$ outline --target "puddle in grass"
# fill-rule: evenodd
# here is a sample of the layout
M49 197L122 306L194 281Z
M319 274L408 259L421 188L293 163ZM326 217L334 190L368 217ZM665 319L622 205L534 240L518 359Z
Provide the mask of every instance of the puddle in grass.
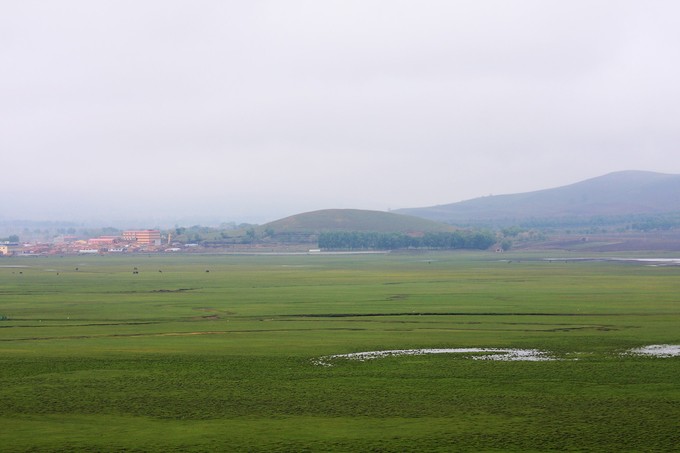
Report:
M463 354L466 358L474 360L509 361L548 361L559 360L549 352L536 349L488 348L442 348L440 349L413 349L369 351L324 356L313 360L313 364L321 366L331 366L338 361L345 360L364 361L388 357L409 356L433 354ZM665 358L680 357L680 345L664 345L650 345L629 350L623 355L638 355Z
M667 345L651 345L632 349L628 351L629 354L650 356L657 357L667 358L668 357L676 357L680 356L680 345Z
M512 349L490 348L442 348L440 349L415 349L393 350L369 351L325 356L315 360L314 363L323 366L332 366L332 362L339 360L354 360L363 361L387 357L407 356L433 354L466 354L473 360L516 361L544 361L555 360L549 353L535 349Z
M547 258L543 261L552 262L625 262L642 264L650 266L680 266L680 258L631 258L609 257L569 257L567 258Z

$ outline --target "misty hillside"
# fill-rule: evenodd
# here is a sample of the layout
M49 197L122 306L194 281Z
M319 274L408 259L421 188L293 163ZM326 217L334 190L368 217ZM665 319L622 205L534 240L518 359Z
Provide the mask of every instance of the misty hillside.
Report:
M401 209L396 212L452 224L499 223L512 223L530 219L591 218L599 216L610 217L658 214L674 212L680 212L680 175L667 174L639 171L623 171L609 174L562 187L524 193L483 197L456 203L430 207Z
M299 214L271 222L260 227L264 229L270 229L278 233L316 232L335 231L354 231L399 233L422 232L453 231L451 226L422 218L388 212L351 209L328 209Z

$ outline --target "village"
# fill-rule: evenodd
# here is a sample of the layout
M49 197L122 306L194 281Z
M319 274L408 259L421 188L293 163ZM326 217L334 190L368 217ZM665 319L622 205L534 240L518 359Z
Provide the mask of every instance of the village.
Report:
M72 235L59 235L53 241L45 242L34 242L6 241L0 242L0 256L32 256L55 255L75 255L143 252L171 252L178 251L182 249L170 245L173 236L169 233L163 238L159 230L149 229L142 230L127 230L118 235L106 235L85 239Z

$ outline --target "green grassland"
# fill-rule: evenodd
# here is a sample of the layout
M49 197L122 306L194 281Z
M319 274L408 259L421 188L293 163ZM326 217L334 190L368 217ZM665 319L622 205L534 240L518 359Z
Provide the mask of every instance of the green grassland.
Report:
M680 358L657 358L624 354L628 349L653 344L680 344L680 268L604 262L546 262L533 255L507 254L441 252L424 254L255 256L205 255L8 258L0 261L0 451L677 451L680 444ZM475 361L463 354L400 356L365 361L337 360L330 367L314 364L322 356L372 350L465 347L534 348L549 351L559 360L530 362Z

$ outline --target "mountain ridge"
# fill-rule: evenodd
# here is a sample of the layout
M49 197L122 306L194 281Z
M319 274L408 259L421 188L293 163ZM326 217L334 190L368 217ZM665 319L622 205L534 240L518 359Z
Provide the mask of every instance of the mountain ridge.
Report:
M598 216L613 216L659 214L680 211L680 175L643 171L629 170L612 173L563 186L529 192L482 197L459 202L427 207L398 209L393 212L415 216L451 224L490 223L505 221L518 221L535 218L586 218Z

